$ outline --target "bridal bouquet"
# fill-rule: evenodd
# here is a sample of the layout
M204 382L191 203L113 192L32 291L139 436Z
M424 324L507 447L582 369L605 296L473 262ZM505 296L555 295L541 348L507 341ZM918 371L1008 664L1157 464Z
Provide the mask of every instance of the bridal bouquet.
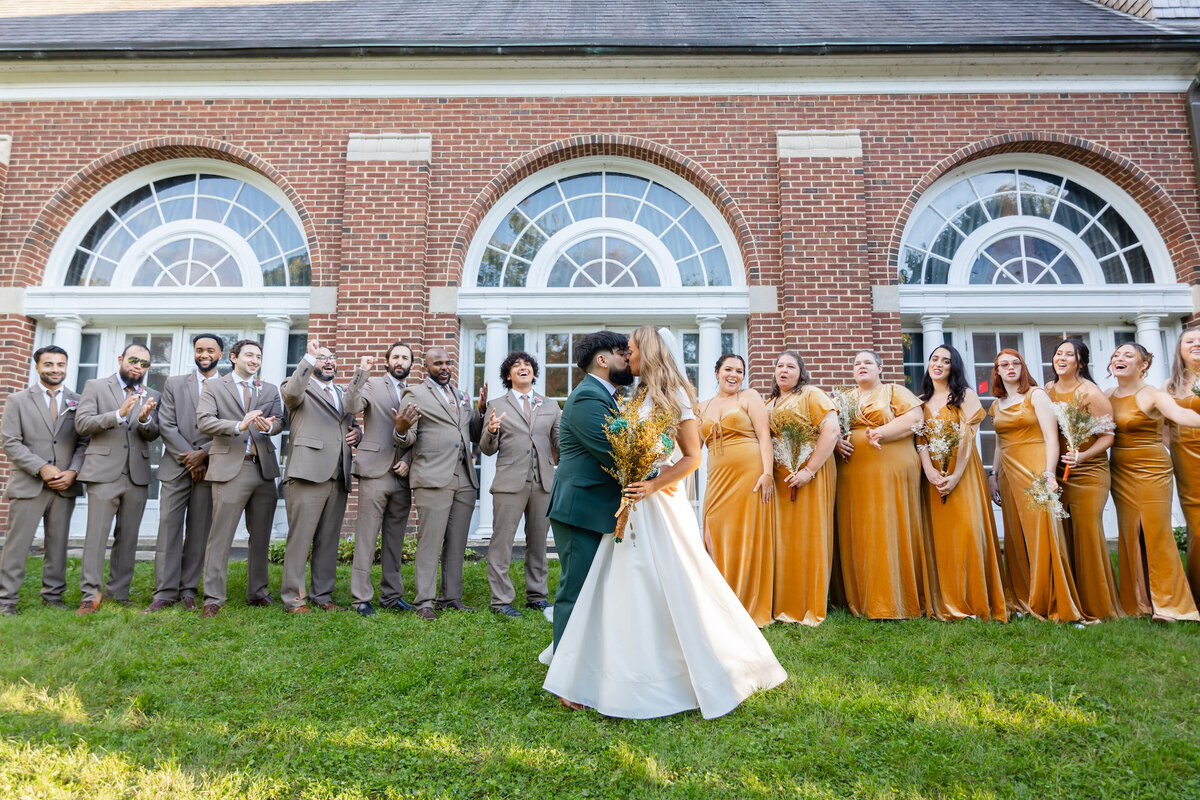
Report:
M838 420L842 439L850 436L854 420L858 414L859 406L858 394L855 387L843 387L832 392L832 398L837 408Z
M942 476L947 475L951 460L962 442L963 430L959 423L938 417L912 426L913 433L924 439L924 444L918 445L918 449L928 452L931 460ZM944 505L948 495L942 495L941 501Z
M1115 430L1114 420L1109 416L1097 417L1091 414L1081 402L1074 398L1068 401L1053 403L1054 412L1060 429L1067 443L1068 450L1078 452L1087 440L1094 436L1111 433ZM1063 480L1067 480L1070 473L1069 464L1064 471Z
M674 424L674 416L667 409L653 408L646 417L641 414L643 395L639 394L619 400L617 412L607 415L604 425L605 436L611 445L615 469L603 468L622 486L622 491L631 484L649 478L661 457L671 451L673 444L668 433ZM634 501L623 496L616 515L617 519L614 535L615 542L621 541Z
M789 408L774 408L770 414L770 427L775 461L791 473L795 473L802 468L812 455L819 435L819 430L805 414ZM797 494L797 487L792 487L790 500L794 502Z
M1031 508L1047 512L1055 519L1066 519L1069 515L1061 504L1058 493L1050 488L1049 481L1044 473L1036 477L1030 487L1025 490Z

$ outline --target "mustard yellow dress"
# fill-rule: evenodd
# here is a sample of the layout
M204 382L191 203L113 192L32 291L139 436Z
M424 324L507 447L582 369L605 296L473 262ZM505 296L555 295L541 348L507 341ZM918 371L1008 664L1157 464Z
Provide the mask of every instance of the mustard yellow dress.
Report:
M922 616L926 609L926 581L921 508L921 466L911 435L884 444L877 450L868 443L866 429L880 427L921 404L919 399L903 386L885 385L860 397L859 410L849 435L855 450L848 461L837 458L836 525L846 605L853 614L874 619L898 619Z
M1170 427L1170 448L1179 499L1188 531L1188 547L1185 573L1195 602L1200 606L1200 429L1178 426L1173 423L1168 423ZM1180 406L1200 413L1200 397L1190 394L1182 399L1176 399Z
M771 504L763 504L754 487L762 472L762 461L758 441L748 414L737 402L718 419L709 416L706 409L700 420L700 431L708 451L703 523L711 538L714 562L755 623L761 628L772 621L772 583L774 572L774 511Z
M1008 621L998 536L992 512L986 476L974 439L973 430L984 418L986 412L980 407L968 420L961 408L945 405L934 415L927 405L923 409L926 422L939 418L961 425L970 442L967 465L958 484L943 503L941 496L931 483L924 481L925 543L929 577L928 607L930 617L946 621L973 618ZM946 474L953 474L957 467L958 455L956 451L947 467Z
M826 618L833 555L836 472L834 457L830 457L816 472L812 480L797 490L795 501L791 499L792 488L786 482L787 470L776 464L774 474L775 487L774 508L776 512L775 541L775 571L773 601L773 615L776 620L817 626ZM817 426L830 411L836 412L836 405L823 391L811 385L772 402L770 408L795 408Z
M1101 455L1072 467L1067 481L1063 481L1064 466L1060 462L1056 475L1062 490L1061 501L1070 516L1062 522L1081 610L1092 619L1111 619L1120 616L1120 608L1112 565L1107 549L1102 516L1110 492L1111 476L1107 455ZM1069 402L1078 390L1071 392L1058 392L1053 386L1045 390L1053 402ZM1066 439L1060 434L1060 453L1067 453ZM1096 437L1092 437L1080 448L1085 450L1093 445Z
M1032 401L1032 389L1022 400L1003 410L997 401L990 409L1001 449L1001 463L999 481L1005 532L1005 560L1012 587L1014 604L1018 611L1058 622L1074 622L1088 619L1081 609L1071 570L1062 524L1050 512L1033 507L1025 493L1036 477L1045 471L1046 446Z
M1136 393L1125 397L1111 396L1116 426L1116 440L1111 452L1112 495L1117 511L1119 534L1119 596L1124 613L1131 616L1150 614L1168 619L1200 621L1200 614L1189 587L1174 539L1171 520L1172 464L1162 441L1162 419L1151 418L1137 406Z

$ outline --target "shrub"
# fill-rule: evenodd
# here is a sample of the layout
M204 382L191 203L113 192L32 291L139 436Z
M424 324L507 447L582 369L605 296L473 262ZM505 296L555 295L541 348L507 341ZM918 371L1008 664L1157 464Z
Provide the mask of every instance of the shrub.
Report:
M1188 535L1186 526L1178 526L1173 528L1173 530L1178 550L1181 552L1186 552L1188 544Z

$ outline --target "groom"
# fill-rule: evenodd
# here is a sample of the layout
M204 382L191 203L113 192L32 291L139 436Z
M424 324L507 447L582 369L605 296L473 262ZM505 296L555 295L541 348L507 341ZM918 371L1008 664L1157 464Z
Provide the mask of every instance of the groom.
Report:
M560 454L546 514L550 520L561 569L553 611L553 643L557 648L603 535L613 532L622 488L602 467L614 467L611 450L603 426L607 414L616 411L615 387L631 385L633 377L626 361L628 339L619 333L603 330L583 336L575 345L578 367L587 374L571 393L563 409L560 425Z

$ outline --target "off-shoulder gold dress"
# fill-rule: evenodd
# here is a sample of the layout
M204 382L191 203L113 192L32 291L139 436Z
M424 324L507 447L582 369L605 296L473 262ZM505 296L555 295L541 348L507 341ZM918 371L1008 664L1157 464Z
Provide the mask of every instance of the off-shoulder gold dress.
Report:
M1000 489L1005 532L1005 560L1012 587L1015 607L1021 612L1060 622L1074 622L1089 619L1081 609L1070 566L1062 523L1049 512L1032 506L1025 492L1046 468L1046 446L1032 400L1032 390L1021 400L1004 410L997 401L990 409L1001 449Z
M795 501L791 499L792 488L786 483L787 471L777 464L774 471L775 485L774 507L777 515L775 531L775 567L773 614L776 620L815 626L824 621L827 611L833 552L836 469L832 456L816 471L812 480L797 490ZM817 427L829 412L836 412L836 406L824 392L814 386L806 386L800 392L772 401L770 407L793 408L805 415Z
M1093 619L1109 619L1121 616L1111 559L1107 549L1103 524L1103 512L1109 496L1111 477L1107 454L1101 454L1071 468L1068 481L1062 479L1064 468L1060 461L1056 476L1062 489L1061 501L1070 516L1062 522L1081 610ZM1069 402L1077 392L1059 392L1051 386L1046 392L1053 402ZM1067 453L1067 442L1060 432L1060 453ZM1094 444L1096 437L1092 437L1080 448L1086 450Z
M943 503L936 487L924 480L926 552L929 574L929 616L948 621L973 617L983 619L1008 621L999 546L984 469L974 441L973 429L984 419L985 413L981 407L967 420L961 408L946 405L937 412L936 417L961 425L970 442L967 465L958 484ZM951 459L945 474L953 474L957 467L958 452ZM936 418L926 405L923 410L926 423Z
M737 402L718 419L703 413L700 422L701 435L708 449L703 524L711 539L715 564L756 624L761 628L772 621L772 583L774 572L774 511L772 505L763 503L754 488L763 471L759 444L749 416Z
M1150 614L1167 619L1200 621L1200 614L1189 587L1174 539L1171 520L1172 464L1162 441L1162 419L1153 419L1137 406L1136 393L1125 397L1111 396L1116 426L1116 440L1111 452L1112 494L1117 512L1119 532L1119 594L1123 612L1131 616Z
M1200 429L1183 427L1170 423L1170 449L1179 500L1188 530L1188 546L1185 572L1195 601L1200 606ZM1186 398L1176 400L1180 406L1200 413L1200 397L1190 393Z
M865 431L884 425L922 403L904 386L884 385L860 398L859 411L849 436L855 448L850 460L837 463L836 523L846 605L853 614L874 619L896 619L922 616L926 609L926 577L922 527L920 462L911 435L882 445L882 450L869 445Z

